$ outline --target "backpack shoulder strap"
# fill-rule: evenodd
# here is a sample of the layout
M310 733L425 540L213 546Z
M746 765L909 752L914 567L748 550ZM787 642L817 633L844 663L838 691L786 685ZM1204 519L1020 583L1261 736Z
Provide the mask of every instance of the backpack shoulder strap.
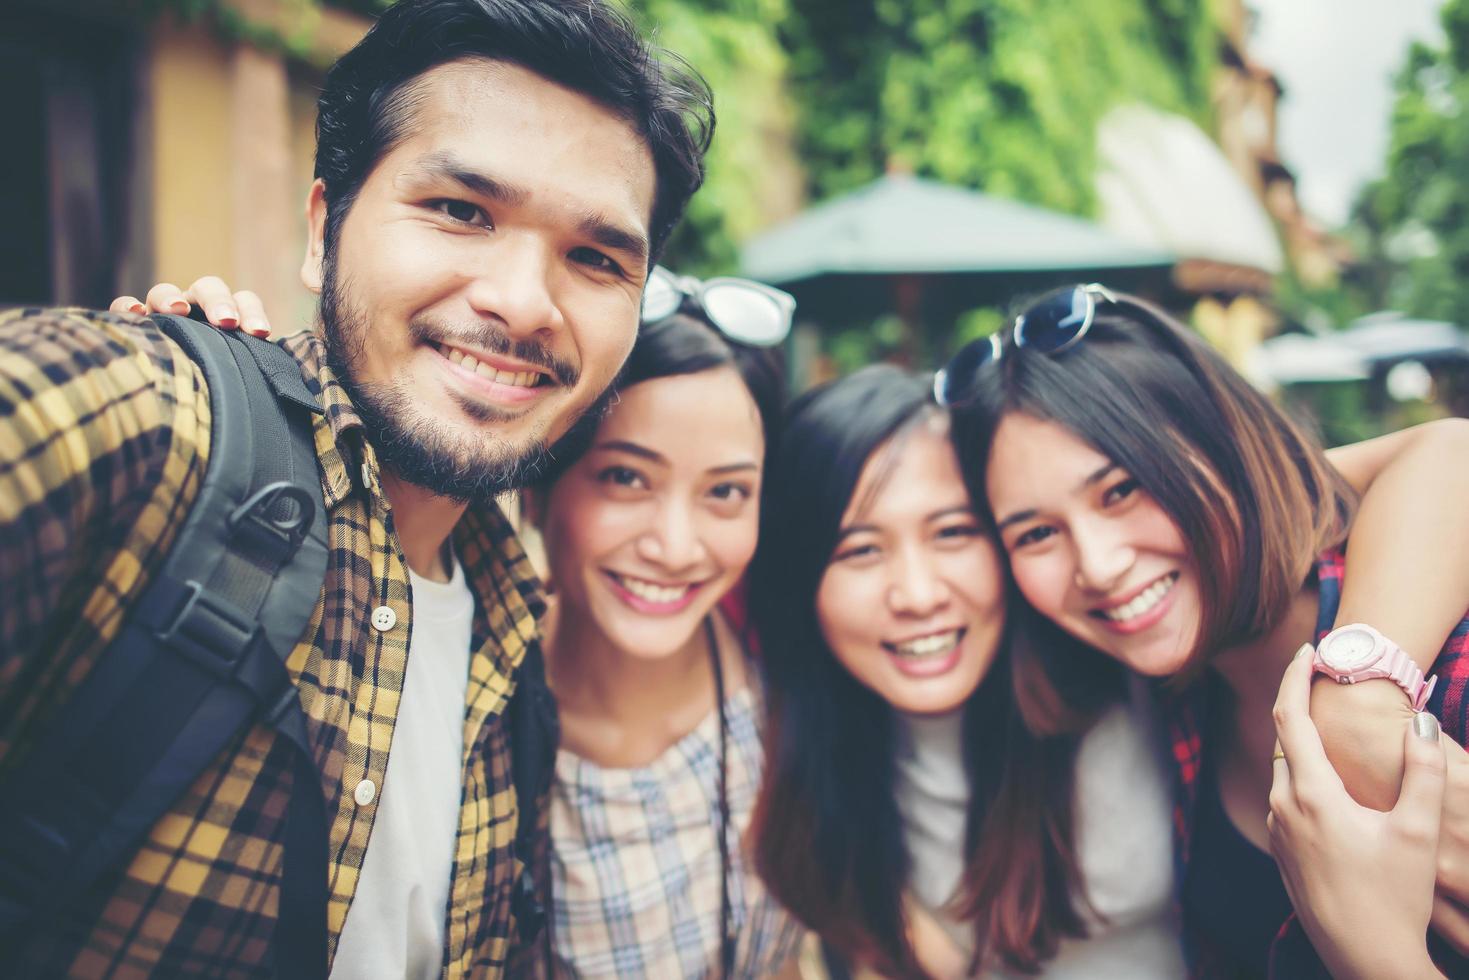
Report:
M559 732L559 722L555 701L546 680L544 662L539 643L530 645L520 666L516 686L507 709L511 752L511 773L517 801L517 820L513 848L521 867L512 898L512 910L517 923L517 941L522 947L533 948L539 939L549 972L552 937L547 909L550 904L549 848L542 806L552 783Z
M159 315L153 319L201 367L208 385L212 416L210 453L200 491L169 553L90 674L17 766L0 781L0 942L9 943L27 924L54 916L106 870L123 864L146 832L206 767L253 722L272 724L294 747L297 758L287 830L286 866L276 946L282 976L325 976L326 825L321 785L300 703L284 662L304 632L319 599L327 565L326 521L312 433L312 413L321 411L290 355L274 345L237 332L226 333L182 318Z

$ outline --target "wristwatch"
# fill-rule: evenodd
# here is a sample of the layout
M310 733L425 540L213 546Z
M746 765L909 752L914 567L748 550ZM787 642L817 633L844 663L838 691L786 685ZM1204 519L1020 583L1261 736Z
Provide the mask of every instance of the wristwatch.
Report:
M1392 680L1405 691L1415 711L1421 711L1429 698L1438 677L1426 678L1416 663L1398 646L1371 626L1359 623L1341 626L1326 635L1318 645L1313 660L1313 671L1322 673L1344 684L1380 678Z

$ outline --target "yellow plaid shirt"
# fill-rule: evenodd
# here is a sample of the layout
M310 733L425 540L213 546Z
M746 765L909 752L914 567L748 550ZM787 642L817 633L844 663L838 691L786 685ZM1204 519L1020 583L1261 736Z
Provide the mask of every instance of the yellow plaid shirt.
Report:
M86 675L155 571L197 492L210 448L210 410L202 373L151 321L77 309L0 314L0 773L5 770ZM270 974L292 756L288 743L260 724L242 735L161 818L126 865L108 873L57 921L38 922L0 971L5 976L262 976ZM309 628L289 657L319 764L330 829L328 930L333 953L349 910L372 828L375 804L358 805L353 791L364 778L383 788L413 621L407 569L361 420L325 364L319 337L303 333L284 342L326 411L315 421L315 439L330 527L327 578ZM543 608L540 585L513 531L496 506L472 506L455 531L455 544L477 599L464 723L463 785L443 954L446 977L495 975L504 970L514 935L510 897L519 868L511 852L517 815L504 710ZM381 605L393 609L397 622L384 632L368 622Z

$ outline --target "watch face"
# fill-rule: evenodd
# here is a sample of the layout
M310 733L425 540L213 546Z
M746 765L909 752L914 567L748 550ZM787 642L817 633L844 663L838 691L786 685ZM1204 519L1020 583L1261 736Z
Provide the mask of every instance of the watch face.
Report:
M1363 629L1349 628L1334 634L1326 641L1321 650L1321 655L1328 665L1338 670L1349 670L1362 666L1371 661L1377 645L1373 635Z

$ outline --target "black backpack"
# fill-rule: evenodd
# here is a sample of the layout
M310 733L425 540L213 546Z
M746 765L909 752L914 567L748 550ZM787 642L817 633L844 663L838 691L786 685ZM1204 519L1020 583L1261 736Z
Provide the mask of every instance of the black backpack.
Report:
M63 706L23 761L0 781L0 950L23 937L24 926L51 918L106 871L119 868L152 825L221 751L257 720L270 725L292 745L295 762L286 829L283 879L274 945L276 976L317 980L326 976L327 825L321 782L299 698L283 662L308 627L327 569L326 520L312 432L312 416L323 410L302 379L298 363L280 347L237 331L224 332L182 317L155 315L153 321L201 367L208 385L212 415L210 459L197 497L161 568L78 692ZM510 711L513 778L521 804L515 850L527 868L516 890L515 910L527 942L544 922L529 866L536 827L535 802L549 784L555 715L537 650L532 647Z

